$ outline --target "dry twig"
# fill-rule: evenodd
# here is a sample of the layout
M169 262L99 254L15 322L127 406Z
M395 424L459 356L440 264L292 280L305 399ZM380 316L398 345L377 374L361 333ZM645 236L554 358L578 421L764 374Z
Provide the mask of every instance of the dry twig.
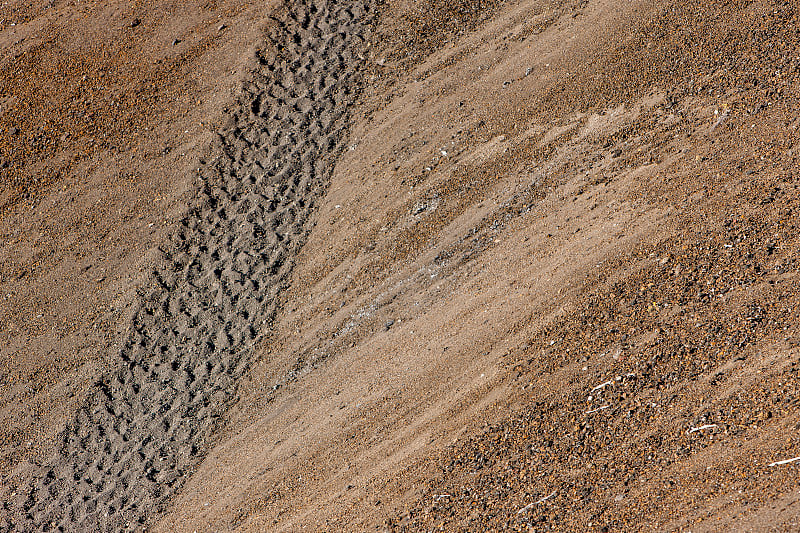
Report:
M712 429L718 427L718 425L716 424L708 424L697 427L692 427L688 430L686 431L687 435L695 432L702 431L708 429Z
M606 386L613 385L613 380L609 380L609 381L603 383L599 385L592 388L590 392L593 392L599 389L602 389L606 387Z
M528 510L535 505L543 503L557 494L557 491L553 491L552 493L547 496L543 497L536 501L529 504L517 511L517 514L520 514Z
M782 465L792 463L798 461L800 461L800 456L793 458L774 462L769 464L770 467Z

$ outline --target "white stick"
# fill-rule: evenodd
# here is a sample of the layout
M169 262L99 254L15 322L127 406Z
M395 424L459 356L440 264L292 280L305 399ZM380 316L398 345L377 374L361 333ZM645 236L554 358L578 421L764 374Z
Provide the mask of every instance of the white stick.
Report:
M610 405L603 405L603 406L587 411L586 410L586 414L590 414L606 409L610 407Z
M783 460L771 463L768 466L772 467L791 463L798 461L800 461L800 456L785 460Z
M535 502L529 504L517 511L517 514L521 514L529 509L535 505Z
M699 427L691 427L688 431L687 429L687 434L689 434L707 429L711 429L719 426L716 424L707 424Z
M528 510L533 507L533 506L544 502L551 498L557 494L556 490L549 495L529 504L517 511L517 514L520 514Z
M535 502L535 504L539 504L551 498L557 494L557 491L553 491L550 495L547 496L542 498Z
M594 392L596 390L601 389L607 387L605 386L613 385L613 381L611 380L608 381L592 388L590 392Z

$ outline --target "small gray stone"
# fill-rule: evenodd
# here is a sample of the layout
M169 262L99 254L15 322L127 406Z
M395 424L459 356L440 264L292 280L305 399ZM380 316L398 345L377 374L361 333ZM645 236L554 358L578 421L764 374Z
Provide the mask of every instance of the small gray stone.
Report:
M384 325L386 331L387 331L393 326L395 322L394 319L389 319Z

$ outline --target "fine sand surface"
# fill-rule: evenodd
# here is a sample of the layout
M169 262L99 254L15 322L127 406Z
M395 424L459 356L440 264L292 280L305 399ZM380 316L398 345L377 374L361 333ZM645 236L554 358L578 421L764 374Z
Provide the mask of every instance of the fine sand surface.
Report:
M800 349L798 274L800 27L795 4L775 1L742 2L574 0L309 2L47 2L3 7L2 177L0 351L0 531L160 531L796 531L800 529Z

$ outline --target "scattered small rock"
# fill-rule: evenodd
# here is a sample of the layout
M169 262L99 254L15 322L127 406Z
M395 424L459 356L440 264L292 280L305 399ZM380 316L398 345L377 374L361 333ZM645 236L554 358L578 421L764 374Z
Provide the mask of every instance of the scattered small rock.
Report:
M141 23L141 19L137 18L135 18L131 21L130 26L132 28L134 28L140 25Z
M15 127L13 127L9 129L9 134L13 136L17 135L19 133L19 129Z
M393 326L395 322L394 319L389 319L384 325L385 331L387 331Z

